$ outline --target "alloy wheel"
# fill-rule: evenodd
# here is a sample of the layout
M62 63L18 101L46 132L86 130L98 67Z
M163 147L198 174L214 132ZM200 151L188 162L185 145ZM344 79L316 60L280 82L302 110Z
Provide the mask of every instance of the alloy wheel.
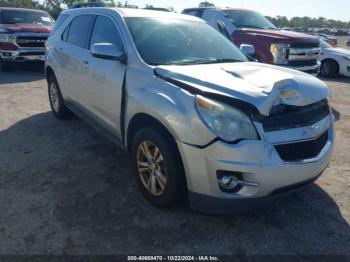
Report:
M164 191L166 187L167 183L167 175L164 158L161 152L157 146L153 142L149 141L142 141L139 145L137 151L137 168L139 176L143 185L147 190L150 193L155 196L160 196Z
M57 111L58 113L60 104L58 92L56 84L52 82L50 85L50 100L53 108L56 113Z

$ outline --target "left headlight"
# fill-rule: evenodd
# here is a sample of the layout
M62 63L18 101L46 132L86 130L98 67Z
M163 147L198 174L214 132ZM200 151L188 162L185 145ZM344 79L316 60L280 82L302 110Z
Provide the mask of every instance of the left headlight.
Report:
M287 44L271 44L270 50L272 55L273 55L274 60L274 64L287 64L288 62L287 57L290 46Z
M14 37L10 34L2 33L0 31L0 43L13 43L14 41Z
M195 96L196 103L196 107L198 112L200 116L203 121L213 133L221 139L225 141L230 143L244 139L251 140L255 140L259 139L259 138L251 120L248 116L241 111L233 107L223 103L209 99L199 95Z

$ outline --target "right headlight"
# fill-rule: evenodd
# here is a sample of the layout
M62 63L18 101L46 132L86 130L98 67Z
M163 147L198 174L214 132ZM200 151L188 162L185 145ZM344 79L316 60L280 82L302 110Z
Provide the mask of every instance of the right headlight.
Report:
M244 139L251 140L255 140L259 139L259 138L251 120L248 116L238 109L223 103L206 98L200 95L195 96L196 103L196 107L199 114L201 118L206 125L216 136L225 141L230 143L238 141Z
M274 58L274 64L286 64L288 63L287 56L288 49L291 47L287 44L271 44L270 50Z

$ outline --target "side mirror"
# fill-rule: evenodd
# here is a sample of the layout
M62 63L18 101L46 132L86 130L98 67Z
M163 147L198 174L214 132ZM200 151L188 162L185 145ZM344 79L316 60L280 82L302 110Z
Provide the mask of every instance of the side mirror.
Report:
M126 54L123 52L118 50L116 46L114 44L110 43L96 43L98 44L94 44L91 49L91 53L94 57L103 59L120 61L121 62L125 62L126 60Z
M247 56L252 56L254 55L256 51L254 46L245 44L243 44L240 46L240 50Z

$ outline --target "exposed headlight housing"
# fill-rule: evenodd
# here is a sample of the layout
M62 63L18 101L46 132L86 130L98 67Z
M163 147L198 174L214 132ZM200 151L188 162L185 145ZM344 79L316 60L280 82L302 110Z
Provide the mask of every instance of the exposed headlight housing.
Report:
M238 109L223 103L206 98L198 94L195 98L196 104L196 108L200 117L206 125L215 135L221 139L226 142L232 143L241 140L245 139L250 140L255 140L259 139L258 135L254 126L251 120L248 116Z
M274 64L286 64L288 63L288 59L287 58L290 46L291 45L285 44L271 44L270 50L273 56L274 60Z

